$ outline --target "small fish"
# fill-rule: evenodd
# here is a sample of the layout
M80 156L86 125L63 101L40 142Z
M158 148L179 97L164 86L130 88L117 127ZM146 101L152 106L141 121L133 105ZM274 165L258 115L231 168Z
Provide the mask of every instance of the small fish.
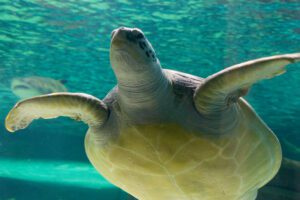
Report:
M13 93L21 99L26 99L34 96L52 93L57 92L67 92L67 88L62 84L66 83L66 80L57 80L50 78L45 77L31 76L33 77L14 78L11 82L11 89Z

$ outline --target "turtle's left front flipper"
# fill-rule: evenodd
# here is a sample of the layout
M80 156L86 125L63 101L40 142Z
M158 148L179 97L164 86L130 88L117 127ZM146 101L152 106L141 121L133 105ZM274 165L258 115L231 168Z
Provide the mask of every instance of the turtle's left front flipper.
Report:
M81 93L54 93L52 94L39 96L21 101L17 103L14 107L9 113L6 118L5 124L7 131L13 132L17 130L26 128L34 119L42 118L46 119L55 118L61 116L69 117L74 119L83 121L91 127L98 127L103 125L107 119L108 115L108 109L106 105L100 100L90 95L85 94Z
M285 72L285 66L291 63L298 62L300 61L300 53L293 54L288 54L269 57L253 60L236 65L225 69L217 73L212 75L205 79L204 83L199 86L196 91L194 97L194 101L196 109L203 115L215 115L226 110L235 102L239 99L238 98L247 94L247 92L251 85L261 80L271 78L275 76L279 75Z

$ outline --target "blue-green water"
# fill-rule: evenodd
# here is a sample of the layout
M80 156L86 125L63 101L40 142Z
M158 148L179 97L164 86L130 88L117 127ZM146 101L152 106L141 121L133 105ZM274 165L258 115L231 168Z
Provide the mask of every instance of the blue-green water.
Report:
M9 89L11 80L15 77L39 76L67 80L66 87L72 92L85 92L101 98L117 83L110 66L109 57L110 34L112 30L120 26L135 27L142 29L152 44L163 67L177 70L205 77L228 66L248 60L278 54L300 52L300 0L256 0L252 1L242 0L189 0L167 1L161 2L157 0L136 1L124 0L113 1L93 0L67 0L63 1L45 0L0 0L0 117L0 199L83 199L82 194L88 199L122 199L124 194L105 181L91 166L87 160L83 146L83 139L87 128L84 124L61 118L47 121L39 120L26 129L10 135L4 128L5 116L18 99ZM282 141L284 156L296 160L300 160L300 88L300 64L294 64L289 67L287 73L273 79L264 81L254 85L246 98L270 127Z

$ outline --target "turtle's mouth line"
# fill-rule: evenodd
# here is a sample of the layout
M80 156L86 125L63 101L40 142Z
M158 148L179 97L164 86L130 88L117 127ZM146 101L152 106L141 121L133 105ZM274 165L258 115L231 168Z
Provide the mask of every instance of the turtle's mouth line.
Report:
M129 42L127 41L126 40L114 37L113 37L111 41L111 46L118 46L127 45L125 44Z
M134 53L129 50L125 48L112 48L111 50L113 51L113 55L118 57L123 56L121 57L126 57L134 59L136 59L136 57Z
M120 53L124 54L122 53L127 53L127 51L123 48L112 48L112 50L116 53L120 54Z

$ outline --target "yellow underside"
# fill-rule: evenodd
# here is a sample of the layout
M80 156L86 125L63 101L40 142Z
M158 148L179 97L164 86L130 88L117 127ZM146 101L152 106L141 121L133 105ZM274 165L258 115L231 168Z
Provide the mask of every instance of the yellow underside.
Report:
M259 124L255 124L247 130L243 129L241 124L240 131L220 137L205 137L200 133L192 133L175 124L166 124L160 125L137 126L128 128L122 131L121 135L117 140L112 142L104 148L99 148L91 141L88 134L86 138L86 148L87 154L92 163L99 172L111 182L141 200L210 200L215 200L254 199L256 190L270 180L278 170L280 159L280 146L275 136L266 128L259 127Z

